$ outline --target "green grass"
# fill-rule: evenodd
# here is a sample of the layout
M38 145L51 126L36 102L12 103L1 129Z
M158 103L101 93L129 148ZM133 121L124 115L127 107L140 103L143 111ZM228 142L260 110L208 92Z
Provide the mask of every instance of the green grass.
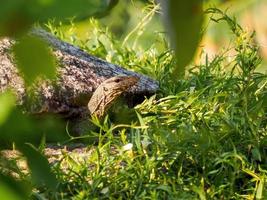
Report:
M107 29L103 29L96 21L91 21L92 31L88 40L84 41L78 39L70 33L66 34L58 29L50 25L50 30L55 33L61 38L81 47L88 52L112 62L151 76L159 81L160 89L158 93L135 107L137 121L130 124L115 124L106 119L103 123L93 120L100 128L97 137L97 144L87 146L91 151L91 155L75 160L72 155L66 154L58 162L53 164L52 169L56 175L59 182L54 190L50 190L45 187L36 187L32 193L32 199L181 199L267 199L267 122L266 118L267 98L267 76L256 71L261 61L258 52L258 47L253 44L253 34L247 33L232 19L217 9L211 9L206 12L213 14L213 19L221 23L226 22L234 37L233 46L230 48L235 50L235 56L229 57L227 50L211 59L207 55L203 54L206 59L201 65L190 67L185 78L180 80L173 80L171 74L176 62L171 51L166 44L166 49L160 52L152 46L145 50L123 46L120 41L116 41ZM159 38L160 42L165 43L164 38ZM21 177L29 182L32 179Z
M53 168L60 182L55 191L41 190L44 195L52 199L263 199L267 198L266 178L267 174L267 144L266 113L267 99L266 88L267 78L265 74L255 72L261 60L258 54L258 48L253 43L253 34L247 33L232 19L223 13L215 9L210 9L214 16L218 15L217 21L226 21L235 39L231 48L235 49L234 57L229 57L226 51L210 60L206 56L206 61L199 66L192 66L184 79L175 81L170 78L175 61L172 53L166 46L166 51L160 52L152 48L141 51L121 46L108 32L97 25L98 32L93 41L73 41L89 52L113 62L152 76L160 81L160 90L158 94L146 100L135 108L138 118L138 123L125 125L112 124L107 121L99 125L101 127L97 145L88 146L92 151L92 155L78 162L67 155ZM65 161L70 169L63 172L60 166ZM62 38L67 39L67 35Z

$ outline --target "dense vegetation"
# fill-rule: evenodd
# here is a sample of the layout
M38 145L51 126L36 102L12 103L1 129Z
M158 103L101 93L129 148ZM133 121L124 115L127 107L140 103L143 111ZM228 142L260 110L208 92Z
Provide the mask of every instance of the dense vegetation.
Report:
M84 138L98 137L97 143L87 145L92 154L77 160L67 153L51 167L57 179L53 189L36 182L32 182L30 175L21 173L19 169L10 167L15 163L6 165L1 162L1 170L7 184L14 185L14 180L9 180L9 176L4 176L12 171L19 175L19 187L11 188L19 194L31 195L33 199L202 199L262 199L267 198L266 178L267 174L267 126L266 109L267 101L266 86L267 78L265 74L256 71L261 61L258 52L258 48L253 42L254 33L245 32L234 20L218 9L208 9L207 13L213 14L213 21L220 23L227 23L233 37L232 46L224 50L218 55L212 58L203 53L203 61L201 65L189 67L184 78L174 80L172 73L176 65L175 57L167 45L163 51L159 51L152 46L145 50L138 50L123 46L113 38L107 29L103 29L95 20L91 22L94 27L89 41L73 40L73 35L66 35L58 29L50 25L50 30L62 39L70 41L88 52L113 62L153 77L160 82L160 91L156 94L135 107L136 115L138 120L128 124L118 124L110 122L108 118L102 122L92 120L100 128L98 133L90 132ZM46 145L42 140L39 150L43 150ZM24 152L30 153L34 156L37 151L29 150ZM32 185L26 189L21 187L28 183ZM66 144L76 142L74 137ZM234 51L233 57L228 55L229 51ZM161 43L166 42L161 37Z
M71 170L66 172L61 171L58 166L54 168L60 183L57 188L57 192L48 194L57 198L65 198L74 197L78 199L104 198L169 199L228 199L235 198L260 199L267 195L265 183L267 158L266 145L266 75L255 71L261 60L258 55L258 48L253 43L253 33L247 33L233 20L216 9L209 9L210 12L219 13L218 19L226 21L235 38L233 46L235 53L234 57L229 58L227 50L211 59L207 58L201 66L191 66L186 77L174 83L170 77L175 62L172 53L168 50L158 53L152 48L140 53L120 46L113 38L108 41L112 44L106 47L100 42L94 50L87 49L99 56L105 57L109 53L108 49L112 46L112 61L125 66L134 66L135 70L152 75L160 81L161 91L157 94L136 107L139 123L130 125L112 124L107 122L99 125L101 128L97 146L90 146L93 150L92 156L80 162L76 161L70 163L68 154L62 161L66 160Z

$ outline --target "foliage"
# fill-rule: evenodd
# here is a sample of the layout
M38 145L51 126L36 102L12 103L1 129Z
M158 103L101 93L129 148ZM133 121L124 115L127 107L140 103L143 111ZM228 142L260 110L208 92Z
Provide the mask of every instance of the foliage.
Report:
M254 33L246 33L234 20L218 9L208 9L207 13L212 14L213 21L227 23L235 38L233 46L210 60L207 54L204 64L191 67L186 77L175 84L170 80L172 69L175 64L175 60L171 51L157 52L151 48L143 52L139 52L121 46L105 30L101 30L95 21L98 32L93 36L94 40L93 44L76 41L76 43L87 46L87 50L118 64L125 65L153 76L160 80L161 92L155 96L151 97L135 108L139 120L138 124L112 124L107 120L102 124L95 120L99 127L97 145L87 146L92 150L91 155L79 161L73 159L71 155L66 154L53 168L59 180L56 193L50 190L43 190L42 195L55 199L130 199L258 199L266 198L267 153L266 148L267 143L266 126L266 75L256 71L261 59L258 55L258 47L254 45L253 40ZM229 57L227 52L234 49L235 53L234 57ZM62 166L67 166L67 170L61 170Z
M208 9L207 13L212 14L213 21L227 23L235 38L235 42L231 50L235 50L235 55L230 57L224 52L210 60L207 54L204 64L191 67L184 79L180 79L174 83L171 78L173 70L177 64L174 58L173 53L166 45L166 50L159 52L153 47L143 51L122 46L120 42L116 41L107 29L102 29L95 20L91 20L95 27L86 41L79 40L70 33L70 37L51 25L48 25L52 32L91 53L110 61L149 75L160 81L160 92L155 96L151 97L135 108L138 121L131 124L112 124L107 118L102 124L96 119L91 119L100 128L97 133L91 132L87 137L98 137L97 144L87 146L91 149L91 155L77 160L73 159L72 155L63 152L63 158L53 164L51 173L48 162L42 155L42 150L46 146L44 138L40 143L40 137L36 137L36 132L46 132L56 136L57 131L50 123L42 120L36 121L27 116L22 115L20 111L14 108L14 97L8 93L1 95L0 106L7 105L1 112L0 124L1 143L5 140L16 142L16 147L21 151L28 161L31 174L25 174L21 172L16 163L1 159L0 164L0 193L2 199L25 199L29 197L39 199L262 199L266 198L267 153L266 148L267 143L266 128L266 75L255 71L261 60L258 55L258 47L253 44L253 34L247 33L232 19L218 9ZM41 143L39 149L31 145ZM158 38L162 43L166 43L164 38ZM13 174L19 175L16 179L12 178ZM72 142L81 138L71 138ZM18 122L18 126L13 126Z
M54 18L58 20L64 20L71 17L76 16L82 15L91 16L97 12L104 11L108 5L105 1L97 0L92 1L80 0L32 0L28 1L20 0L10 0L1 2L0 15L0 36L18 36L29 29L34 23L39 22L47 22L49 19Z
M183 77L185 72L185 67L192 61L201 38L201 31L204 19L203 8L203 0L193 0L189 1L185 4L181 1L169 0L167 1L162 1L163 7L163 14L165 14L166 22L166 26L169 34L171 38L171 43L174 48L176 52L177 64L174 68L173 77Z

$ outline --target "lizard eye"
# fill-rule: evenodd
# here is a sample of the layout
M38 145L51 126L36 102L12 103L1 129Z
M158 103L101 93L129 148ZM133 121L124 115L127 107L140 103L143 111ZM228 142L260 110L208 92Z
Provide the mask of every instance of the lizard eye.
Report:
M104 91L108 91L108 88L104 87L103 88Z

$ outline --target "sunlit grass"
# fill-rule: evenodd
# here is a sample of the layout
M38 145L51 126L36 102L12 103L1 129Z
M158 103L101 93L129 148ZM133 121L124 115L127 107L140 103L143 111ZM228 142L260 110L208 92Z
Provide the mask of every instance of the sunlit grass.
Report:
M218 15L218 19L226 21L235 38L233 46L236 54L230 58L225 54L218 55L198 66L191 67L184 79L175 81L170 78L171 71L175 63L172 52L166 46L166 50L159 52L152 47L144 51L134 50L123 46L95 22L96 28L91 40L86 41L72 40L73 43L80 46L87 51L110 61L151 76L160 81L160 91L156 94L135 107L138 119L135 123L126 125L110 123L108 119L101 123L95 121L100 128L96 145L87 145L91 151L90 155L78 160L73 159L71 155L65 154L61 160L53 168L60 182L55 192L40 190L45 196L55 199L199 199L263 199L267 197L266 179L267 171L267 152L266 107L267 103L266 88L267 79L265 74L256 72L261 60L258 54L258 47L253 44L253 34L247 33L230 18L216 9L212 9L208 11ZM63 39L68 39L68 35L64 35ZM63 161L65 168L61 170Z

